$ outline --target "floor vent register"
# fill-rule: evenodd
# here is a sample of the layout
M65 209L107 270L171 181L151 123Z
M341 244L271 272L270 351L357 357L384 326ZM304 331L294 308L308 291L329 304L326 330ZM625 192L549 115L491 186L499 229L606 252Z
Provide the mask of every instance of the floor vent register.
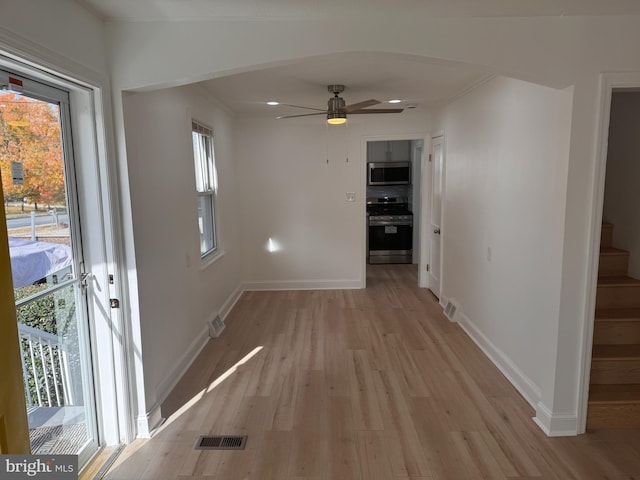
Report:
M200 436L196 445L195 449L204 450L244 450L248 436L235 436L219 435L217 436Z

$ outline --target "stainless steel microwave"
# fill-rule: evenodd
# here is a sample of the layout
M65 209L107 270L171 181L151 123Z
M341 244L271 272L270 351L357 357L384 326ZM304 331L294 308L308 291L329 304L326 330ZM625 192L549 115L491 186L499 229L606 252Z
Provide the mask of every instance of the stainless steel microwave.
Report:
M407 185L411 183L411 162L369 162L367 165L367 185Z

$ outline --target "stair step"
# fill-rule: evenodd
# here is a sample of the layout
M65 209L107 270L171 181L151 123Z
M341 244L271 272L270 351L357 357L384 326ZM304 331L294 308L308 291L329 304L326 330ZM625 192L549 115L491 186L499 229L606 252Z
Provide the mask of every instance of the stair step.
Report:
M627 286L640 286L640 280L626 276L615 276L611 277L608 277L598 280L598 286L608 287ZM639 306L635 308L640 308Z
M594 345L592 353L591 385L604 384L640 384L640 344L628 345Z
M611 247L601 247L600 252L598 272L599 277L610 276L625 276L627 273L630 254L628 251L623 250Z
M611 247L612 245L613 228L613 224L607 223L603 223L601 231L601 247Z
M601 245L600 254L603 255L613 255L628 256L630 255L629 251L613 247L602 247Z
M605 319L596 319L594 324L593 345L620 345L634 343L640 344L640 318L631 318L614 319L609 318Z
M626 320L632 321L636 320L640 320L640 308L616 308L612 309L600 309L596 310L595 315L595 320L617 320L621 321Z
M640 428L640 384L629 384L627 385L591 385L589 395L589 401L587 417L587 429L600 428Z
M621 345L604 345L594 346L592 352L592 357L599 359L640 359L640 344L625 344Z
M640 384L626 384L624 385L591 385L589 393L589 404L604 403L615 403L636 402L640 403Z
M587 429L600 428L640 428L640 281L627 276L630 252L613 247L613 223L602 222L600 252L593 343L589 401L587 416Z
M619 308L640 308L640 280L624 276L606 276L599 277L598 281L596 303L596 309Z

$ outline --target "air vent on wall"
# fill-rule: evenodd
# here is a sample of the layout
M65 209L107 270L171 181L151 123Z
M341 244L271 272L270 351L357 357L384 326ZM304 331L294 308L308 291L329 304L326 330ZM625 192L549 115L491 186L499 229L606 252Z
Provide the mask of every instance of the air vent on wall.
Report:
M214 319L209 321L209 334L211 338L217 338L225 328L225 325L219 315L216 315Z
M453 302L449 301L448 302L444 310L445 315L449 320L453 322L454 318L457 308Z

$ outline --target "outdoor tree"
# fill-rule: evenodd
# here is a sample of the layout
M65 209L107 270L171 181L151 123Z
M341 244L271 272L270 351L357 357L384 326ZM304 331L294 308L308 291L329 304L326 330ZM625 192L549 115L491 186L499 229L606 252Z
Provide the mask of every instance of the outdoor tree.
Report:
M41 101L30 99L14 92L1 92L0 97L0 168L5 202L26 199L36 205L39 203L49 205L65 203L63 160L58 106ZM11 162L21 162L24 175L24 185L14 185L12 179Z

